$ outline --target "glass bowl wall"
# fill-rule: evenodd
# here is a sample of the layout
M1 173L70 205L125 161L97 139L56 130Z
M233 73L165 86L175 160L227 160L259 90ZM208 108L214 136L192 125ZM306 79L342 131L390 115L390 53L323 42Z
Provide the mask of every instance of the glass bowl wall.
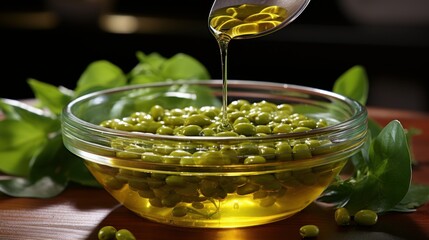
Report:
M222 80L207 80L203 81L177 81L169 83L130 86L91 93L73 101L63 110L62 125L64 144L71 152L82 158L89 170L105 189L124 206L144 218L167 224L186 227L224 228L253 226L281 220L289 217L302 210L317 198L340 172L350 156L359 151L366 139L367 123L367 111L358 102L332 92L301 86L267 82L230 80L228 84L228 102L244 99L252 103L266 101L276 104L291 104L295 112L312 118L323 119L330 125L302 132L246 137L175 136L112 129L100 126L101 122L108 119L121 118L140 111L148 112L153 105L160 105L167 109L210 106L222 107ZM308 144L307 157L299 157L299 153L292 152L285 154L279 150L279 146L286 143L290 146L317 141L316 145ZM212 159L209 164L194 161L196 153L214 152L219 161ZM243 164L243 159L251 155L259 155L267 159L266 163L252 164ZM177 150L190 154L172 157L170 153ZM232 157L238 161L226 161Z

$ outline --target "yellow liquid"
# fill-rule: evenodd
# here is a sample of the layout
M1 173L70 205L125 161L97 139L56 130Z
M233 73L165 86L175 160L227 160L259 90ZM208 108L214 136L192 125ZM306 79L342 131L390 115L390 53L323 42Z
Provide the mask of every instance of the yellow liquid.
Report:
M278 6L272 6L252 4L243 4L241 5L231 6L214 10L209 17L209 26L219 45L221 55L223 88L223 130L229 130L231 127L227 120L227 106L228 102L227 97L227 57L228 45L230 41L235 38L246 37L252 37L260 35L269 30L281 24L287 17L287 10Z
M321 194L343 167L347 160L343 160L322 166L298 170L287 170L274 173L264 173L257 175L225 176L203 176L193 173L162 174L150 172L144 172L129 170L123 170L94 163L86 162L89 169L97 179L111 195L126 207L137 214L147 219L166 224L187 227L222 228L230 228L260 225L281 220L289 217L302 210ZM184 176L191 180L184 186L168 186L165 176ZM207 182L215 183L215 189L225 191L223 194L207 193ZM175 211L181 208L186 210L186 215L178 215ZM251 184L256 187L242 191L246 184ZM238 183L237 178L246 181ZM230 183L237 183L231 187Z

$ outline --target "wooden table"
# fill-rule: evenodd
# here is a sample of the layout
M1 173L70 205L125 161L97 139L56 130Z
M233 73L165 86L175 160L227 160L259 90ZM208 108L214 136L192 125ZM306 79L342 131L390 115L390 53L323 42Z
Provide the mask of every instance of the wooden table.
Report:
M59 196L48 199L41 199L0 197L0 240L44 240L48 239L59 240L71 240L86 239L97 240L97 233L100 227L111 224L117 228L126 228L133 232L138 240L186 240L197 239L206 240L217 239L240 240L253 240L300 239L299 228L305 224L315 224L319 226L320 230L319 240L376 239L402 239L425 240L429 239L429 204L425 204L412 213L392 213L380 216L379 221L375 226L367 227L350 226L341 228L334 223L333 210L316 204L312 204L301 212L285 220L260 226L234 229L200 229L175 227L156 223L140 218L122 206L103 190L76 186L69 188ZM369 108L369 115L383 125L396 118L403 124L404 128L417 128L422 130L422 134L414 137L412 145L418 164L413 171L413 182L429 184L429 114L385 109Z

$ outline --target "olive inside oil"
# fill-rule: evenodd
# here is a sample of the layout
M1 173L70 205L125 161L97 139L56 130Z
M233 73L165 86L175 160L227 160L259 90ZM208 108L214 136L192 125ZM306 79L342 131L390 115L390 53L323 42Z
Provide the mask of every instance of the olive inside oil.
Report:
M220 48L223 86L222 95L223 113L222 126L225 131L231 128L227 115L227 106L228 102L227 97L227 56L229 43L232 39L236 39L259 36L271 29L281 24L287 17L287 13L286 9L279 6L252 4L241 4L218 9L212 12L209 17L209 28L216 39Z

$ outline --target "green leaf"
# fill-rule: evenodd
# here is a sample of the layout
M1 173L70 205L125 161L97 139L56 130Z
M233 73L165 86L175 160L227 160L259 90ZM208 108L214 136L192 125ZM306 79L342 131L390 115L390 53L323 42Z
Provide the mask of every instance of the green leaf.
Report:
M421 131L423 130L411 127L407 129L406 128L406 133L408 144L410 149L412 149L413 139L414 136L419 135L423 132ZM410 151L411 159L413 165L418 165L418 162L415 157L413 151Z
M166 80L160 74L162 64L166 61L166 58L157 53L153 53L146 55L140 51L136 53L139 62L128 74L128 78L130 79L130 83L132 84L145 83L162 81Z
M368 85L369 85L365 69L362 66L358 65L351 68L345 72L335 81L333 89L334 92L341 94L355 100L359 102L363 105L366 105L368 94Z
M34 79L30 79L27 81L36 97L42 105L42 107L47 107L53 114L59 115L64 107L72 98L73 92L64 88L59 88L50 84L45 83Z
M429 201L429 187L428 185L418 184L412 184L409 190L405 196L392 210L393 211L400 211L404 212L415 211L416 209L424 204Z
M88 169L83 163L83 159L80 158L76 156L72 158L68 158L69 162L67 166L67 170L66 175L71 183L72 182L82 185L82 186L93 187L101 188L102 187L100 184L94 177Z
M24 103L20 101L8 99L0 99L0 109L4 114L6 119L11 119L25 122L32 125L37 126L38 129L40 129L46 133L60 129L60 123L58 118L50 113L34 107L28 104Z
M99 89L106 89L116 87L123 86L127 84L127 79L125 75L122 70L117 66L108 61L102 60L91 62L82 74L77 82L77 86L75 90L76 96L80 96L86 93L92 92L94 88Z
M399 122L395 120L389 123L372 142L369 153L368 172L360 178L355 180L352 193L349 200L345 206L352 214L361 209L371 209L377 212L384 212L390 210L402 200L408 191L411 181L411 162L409 150L404 130Z
M166 58L156 52L151 53L147 55L145 54L141 51L137 51L136 56L140 63L144 63L150 65L152 69L159 69L161 65L165 62Z
M371 140L371 134L369 131L367 138L367 139L359 152L358 152L354 155L350 157L350 160L353 165L355 171L353 175L354 178L358 179L367 174L369 165L371 160L369 158L369 153L371 146L372 141Z
M134 76L130 81L130 84L143 84L152 83L161 82L165 81L165 79L158 75L150 73L146 73L148 74L142 74Z
M68 181L66 177L63 173L64 169L63 164L63 159L58 158L59 149L63 147L61 134L60 136L59 134L49 139L41 149L35 155L30 163L31 168L29 176L26 178L14 178L4 181L0 181L0 191L11 196L20 197L25 197L46 198L55 196L62 192L66 188Z
M210 76L205 66L194 58L186 54L182 53L179 53L166 60L162 66L161 71L162 76L166 79L177 80L181 80L181 79L185 80L189 79L190 80L198 80L209 79Z
M368 129L370 132L372 137L377 137L379 135L383 128L382 126L372 119L368 119Z
M322 202L326 203L333 204L336 206L344 206L347 202L353 190L353 184L348 181L337 180L337 181L328 186L328 188L320 195L316 201L318 202Z
M47 144L34 160L31 164L32 165L30 179L37 180L49 175L52 179L56 179L56 183L59 185L65 185L71 181L87 186L100 186L95 179L90 173L84 164L82 159L73 154L64 147L61 134L57 133L54 137L50 138Z
M29 163L34 156L43 146L46 140L46 134L43 129L34 124L28 123L23 121L12 119L7 119L0 122L0 129L1 133L0 138L0 170L8 174L20 176L28 176L30 169Z
M147 66L147 70L150 70L150 72L158 72L158 71L167 59L158 53L154 52L147 55L140 51L138 51L136 55L139 61L139 64L143 64L143 65ZM157 71L152 71L155 70Z

